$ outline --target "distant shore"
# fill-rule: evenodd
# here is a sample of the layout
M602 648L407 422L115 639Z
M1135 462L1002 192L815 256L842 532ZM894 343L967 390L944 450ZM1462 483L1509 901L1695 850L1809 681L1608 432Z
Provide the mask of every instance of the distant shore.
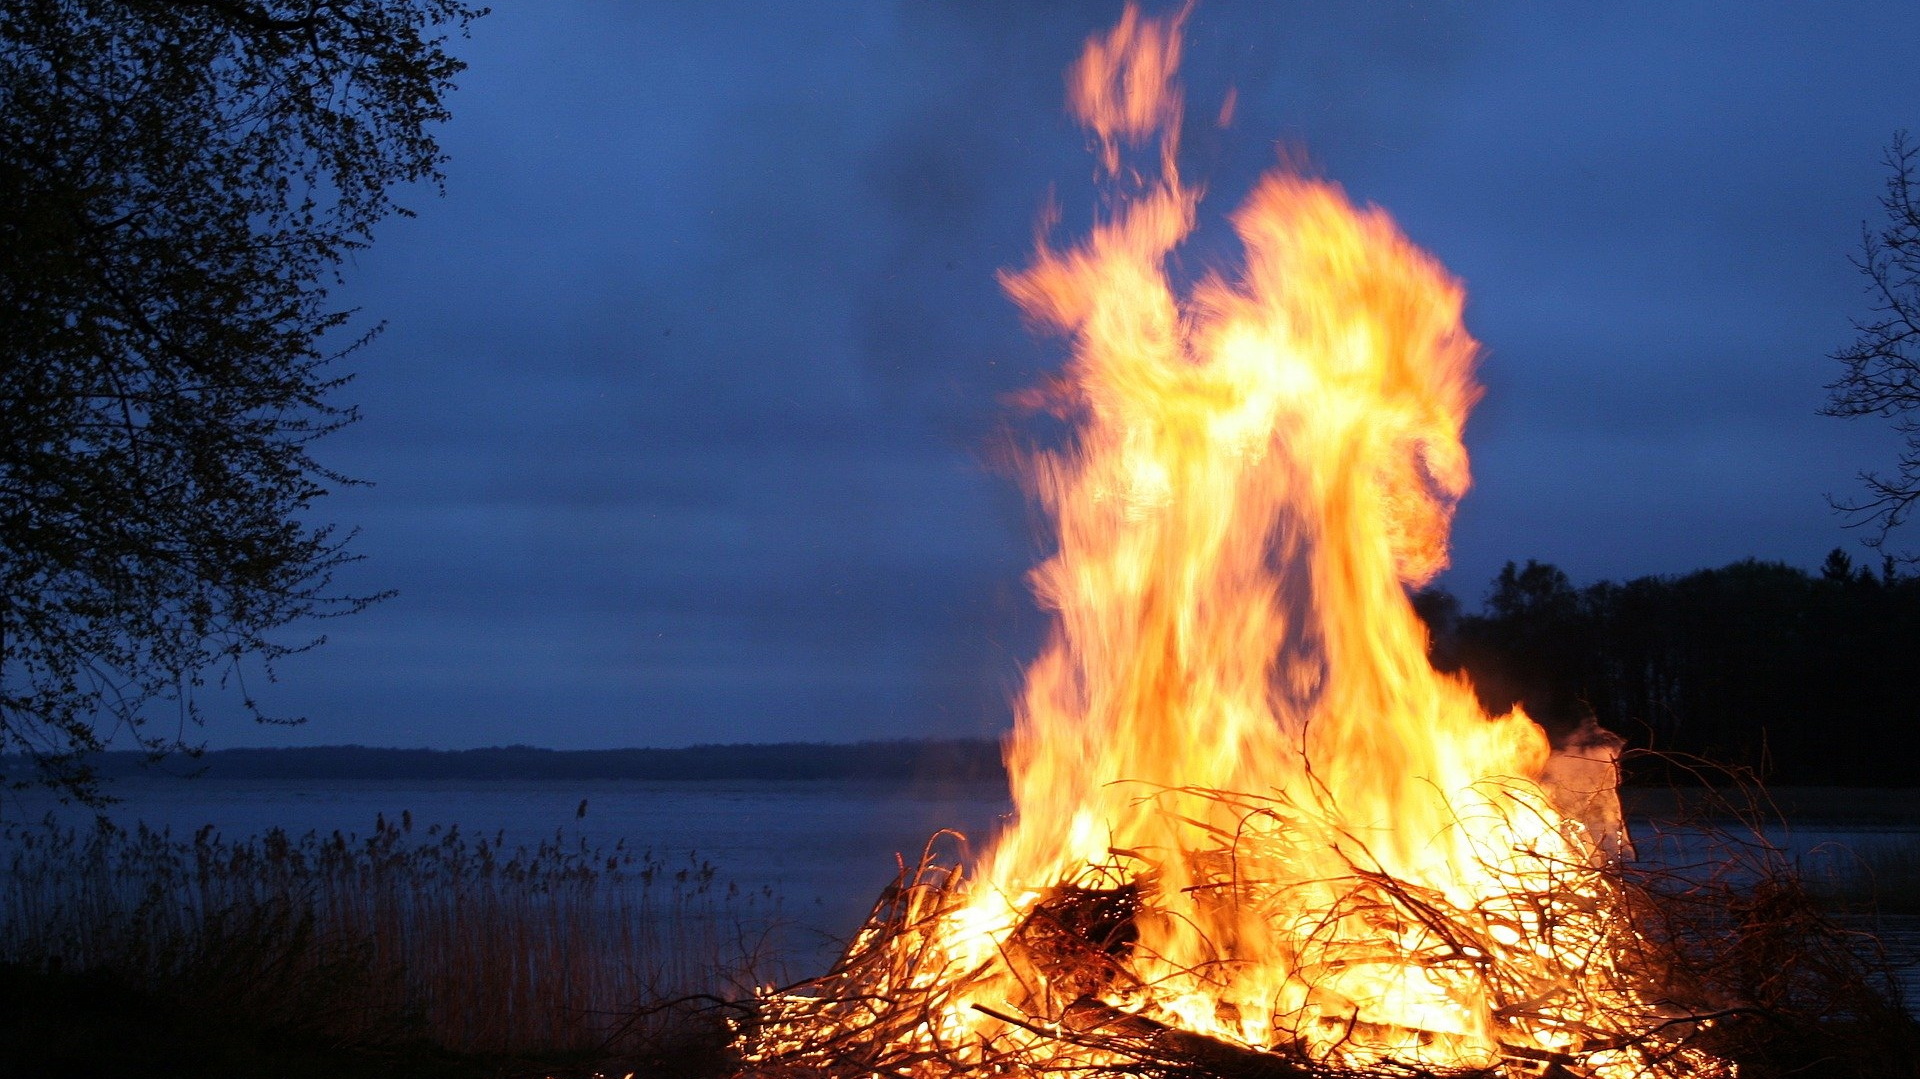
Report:
M649 749L542 749L523 744L483 749L392 749L362 745L324 745L267 749L216 749L198 756L171 756L157 763L132 750L91 755L87 762L103 779L287 779L291 781L448 779L452 781L522 781L546 779L636 779L640 781L871 781L917 785L966 785L1007 781L997 739L901 739L852 743L749 743ZM1674 818L1682 816L1783 818L1797 824L1843 824L1920 830L1920 779L1911 787L1816 785L1761 786L1754 793L1645 781L1620 788L1620 804L1631 818ZM31 777L31 766L18 756L0 756L0 780Z
M92 755L87 762L103 778L202 776L221 779L524 780L573 780L618 779L663 781L762 780L863 780L913 782L985 782L1005 780L999 742L987 739L871 741L847 744L785 743L589 750L554 750L521 745L458 750L384 748L359 745L209 750L194 758L174 756L155 764L137 751L110 751ZM0 758L0 769L12 773L19 762Z
M699 745L686 747L561 750L520 745L454 750L349 746L210 749L196 757L173 756L154 764L138 751L108 751L89 756L88 763L101 778L192 778L283 780L419 780L872 781L922 784L1006 782L1001 745L997 739L900 740L849 743L760 743ZM1912 787L1779 785L1763 788L1780 815L1792 820L1865 819L1896 825L1920 826L1920 772ZM1632 816L1665 816L1682 811L1719 810L1718 797L1693 786L1651 781L1628 784L1622 791L1624 807ZM0 755L0 774L18 771L19 759Z

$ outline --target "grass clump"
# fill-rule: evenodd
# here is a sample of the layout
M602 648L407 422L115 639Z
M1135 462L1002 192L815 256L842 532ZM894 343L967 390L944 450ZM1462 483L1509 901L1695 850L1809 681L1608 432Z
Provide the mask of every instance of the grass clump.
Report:
M1799 865L1810 889L1828 905L1842 912L1910 919L1920 914L1920 832L1860 836L1857 840L1840 840L1821 844L1801 856Z
M410 815L379 819L369 835L270 832L233 842L206 828L186 840L146 828L11 826L3 839L9 869L0 901L0 993L54 1026L14 1044L13 1072L42 1048L109 1062L122 1041L142 1060L184 1045L200 1075L298 1074L291 1060L312 1049L316 1074L381 1075L398 1060L408 1075L452 1075L645 1069L718 1070L729 1032L704 1001L737 998L769 975L778 909L769 892L742 893L694 855L671 859L620 845L605 850L556 835L534 846L508 846L504 835L469 836L455 827L414 829ZM96 1032L89 1017L103 1011L160 1020L166 1037L124 1022Z

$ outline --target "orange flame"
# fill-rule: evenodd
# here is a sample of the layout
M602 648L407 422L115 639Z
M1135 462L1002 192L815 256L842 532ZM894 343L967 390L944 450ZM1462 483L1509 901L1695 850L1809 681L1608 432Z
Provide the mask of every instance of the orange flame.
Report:
M1471 479L1460 433L1479 390L1471 375L1478 347L1462 326L1463 287L1374 208L1356 208L1335 185L1291 174L1268 175L1232 220L1246 252L1238 278L1210 275L1182 295L1167 278L1168 257L1194 228L1198 194L1176 174L1181 14L1155 21L1130 6L1116 28L1092 40L1068 78L1071 109L1097 136L1102 170L1128 188L1086 240L1003 277L1009 293L1033 319L1071 338L1071 362L1045 396L1075 422L1069 446L1034 460L1033 485L1056 526L1057 550L1031 578L1057 624L1029 674L1007 754L1017 814L986 856L962 903L939 914L889 988L935 998L924 1025L899 1036L942 1046L1008 1044L1086 1003L1257 1051L1286 1046L1324 1065L1499 1068L1518 1060L1588 1076L1713 1073L1712 1063L1668 1050L1656 1067L1612 1015L1647 1010L1619 965L1632 930L1594 869L1622 836L1610 779L1617 743L1595 738L1589 763L1553 758L1546 735L1521 711L1488 717L1463 679L1435 672L1407 592L1444 568L1451 512ZM1127 893L1132 922L1109 975L1092 979L1017 959L1022 928L1061 890ZM1048 1068L1099 1067L1098 1052L1040 1047ZM1122 172L1129 155L1151 145L1156 159L1142 172ZM942 997L938 983L966 971L965 983Z

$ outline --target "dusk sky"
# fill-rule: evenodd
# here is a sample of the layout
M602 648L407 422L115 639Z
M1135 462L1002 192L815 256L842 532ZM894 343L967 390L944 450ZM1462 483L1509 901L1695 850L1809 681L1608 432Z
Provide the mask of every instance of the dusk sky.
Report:
M332 744L457 747L520 743L567 748L998 734L1040 626L1022 581L1044 538L996 456L1011 415L1004 398L1059 362L1063 343L1030 335L994 275L1025 262L1050 191L1063 208L1062 242L1090 220L1094 161L1062 106L1062 73L1120 2L504 2L454 49L471 64L451 102L446 197L412 196L418 219L388 221L338 294L389 331L349 360L364 421L319 446L324 463L374 483L322 501L325 517L361 531L348 585L400 595L325 630L329 645L286 662L262 702L310 721L290 731L218 715L204 733L210 746ZM1188 174L1210 192L1188 267L1232 256L1221 221L1284 149L1378 206L1465 281L1487 394L1467 428L1475 482L1459 513L1447 586L1474 607L1505 560L1550 560L1579 583L1716 566L1748 556L1812 567L1835 545L1869 558L1824 499L1854 492L1856 471L1892 465L1898 443L1886 425L1816 415L1866 297L1850 262L1886 177L1880 156L1897 128L1920 128L1913 3L1359 3L1202 0L1187 22ZM1212 125L1229 86L1238 89L1233 125Z

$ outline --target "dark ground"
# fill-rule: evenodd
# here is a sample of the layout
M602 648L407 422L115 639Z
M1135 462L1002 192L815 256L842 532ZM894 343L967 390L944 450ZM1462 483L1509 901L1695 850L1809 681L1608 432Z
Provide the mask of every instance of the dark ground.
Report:
M202 1079L580 1079L597 1075L619 1078L633 1072L641 1079L702 1079L726 1073L725 1033L713 1023L689 1024L682 1037L640 1053L538 1057L455 1053L424 1041L345 1046L314 1035L269 1028L242 1016L222 1013L135 989L107 973L51 973L0 963L0 1078L17 1079L188 1077Z

